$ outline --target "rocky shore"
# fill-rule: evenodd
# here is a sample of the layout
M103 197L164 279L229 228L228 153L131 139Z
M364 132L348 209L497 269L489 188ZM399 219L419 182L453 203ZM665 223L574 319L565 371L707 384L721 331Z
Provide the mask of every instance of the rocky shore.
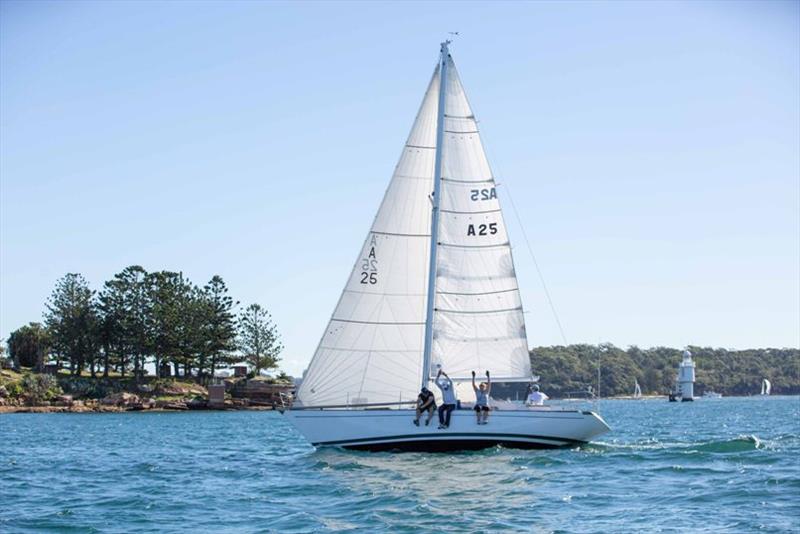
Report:
M12 413L110 413L148 411L178 411L199 410L216 411L239 410L274 410L274 405L250 404L247 399L238 399L227 401L222 406L211 406L205 401L192 400L188 401L173 401L155 400L146 398L142 399L133 394L129 398L113 402L113 399L106 398L99 400L73 400L69 398L60 399L52 402L46 401L33 405L20 405L10 404L0 405L0 414Z
M143 378L138 381L123 377L97 378L63 375L48 375L25 371L0 370L0 413L105 413L151 411L226 410L271 410L280 405L280 395L291 391L291 385L264 378L228 378L223 381L225 395L214 402L210 401L208 388L198 384L172 379Z

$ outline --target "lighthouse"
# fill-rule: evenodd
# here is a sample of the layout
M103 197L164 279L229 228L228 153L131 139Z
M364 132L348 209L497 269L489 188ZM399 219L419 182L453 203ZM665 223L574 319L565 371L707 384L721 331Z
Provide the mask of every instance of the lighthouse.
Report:
M683 359L679 366L678 381L679 391L682 401L693 401L693 389L695 378L695 364L692 359L692 355L689 350L685 350L683 354Z

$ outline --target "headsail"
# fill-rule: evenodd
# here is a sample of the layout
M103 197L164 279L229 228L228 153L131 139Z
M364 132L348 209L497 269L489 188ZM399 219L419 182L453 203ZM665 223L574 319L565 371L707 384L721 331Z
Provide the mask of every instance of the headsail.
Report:
M531 372L524 318L509 239L497 195L496 183L484 151L474 116L452 59L448 56L442 159L441 212L436 273L436 293L433 323L432 374L439 363L454 378L468 379L473 369L480 375L488 369L495 380L530 381Z
M415 399L421 381L431 209L430 196L432 189L439 86L437 67L430 83L389 186L342 294L298 391L298 399L305 405L320 405L386 402Z

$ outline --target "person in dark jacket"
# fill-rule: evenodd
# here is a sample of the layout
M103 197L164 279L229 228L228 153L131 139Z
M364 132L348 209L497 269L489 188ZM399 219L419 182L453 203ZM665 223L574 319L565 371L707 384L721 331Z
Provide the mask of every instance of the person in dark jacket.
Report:
M427 412L427 418L424 425L428 426L436 410L435 398L433 393L425 387L423 387L417 399L416 414L413 423L417 426L419 426L419 420L422 413Z

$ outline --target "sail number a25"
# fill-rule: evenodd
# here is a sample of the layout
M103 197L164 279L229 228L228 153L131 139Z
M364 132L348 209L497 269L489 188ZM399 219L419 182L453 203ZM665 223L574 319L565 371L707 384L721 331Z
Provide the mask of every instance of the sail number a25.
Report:
M493 235L498 232L497 223L491 223L487 224L469 224L467 230L467 236L480 236Z
M378 263L376 251L377 243L376 235L372 235L368 254L361 261L360 283L362 284L375 285L378 281Z
M478 189L473 189L469 192L471 193L470 198L473 201L481 201L497 199L496 190L493 186L492 188Z

